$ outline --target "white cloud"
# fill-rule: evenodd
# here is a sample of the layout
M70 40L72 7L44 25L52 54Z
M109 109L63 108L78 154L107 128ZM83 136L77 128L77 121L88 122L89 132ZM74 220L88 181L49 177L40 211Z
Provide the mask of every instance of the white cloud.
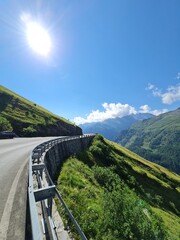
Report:
M168 109L163 109L161 110L151 110L150 113L152 113L152 114L157 116L164 113L168 112Z
M154 96L162 98L161 99L162 103L166 104L170 104L169 105L175 102L180 100L180 84L176 84L178 85L168 87L165 92L163 92L153 85L152 84L148 84L148 86L152 86L152 87L147 89L151 90Z
M150 107L147 105L143 105L142 107L141 105L138 112L141 113L150 113L157 116L158 115L164 113L168 111L168 109L156 110L152 110L151 107Z
M155 86L153 84L149 83L148 84L148 88L147 86L146 90L152 90Z
M176 79L180 79L180 72L178 72L176 76Z
M167 104L171 104L179 100L180 100L180 84L179 84L175 86L170 86L165 93L161 94L162 100L163 103Z
M74 122L77 124L81 124L93 122L101 122L107 119L119 117L122 117L128 115L137 113L137 112L134 107L131 106L127 104L116 103L112 103L108 104L109 103L103 103L102 105L104 109L104 111L101 111L97 110L93 111L85 118L80 117L76 117L74 118Z
M160 115L158 114L164 113L168 111L167 109L157 110L151 110L151 109L148 105L144 105L139 108L139 110L137 110L133 107L127 104L115 103L111 103L109 104L107 103L102 104L104 111L101 111L97 110L93 111L89 114L88 114L86 118L80 117L75 117L73 121L78 125L80 124L96 122L101 122L108 119L112 118L116 118L118 117L120 118L129 115L139 113L151 113L155 115Z
M144 106L140 106L140 108L139 112L144 113L149 113L151 108L147 105L142 105Z

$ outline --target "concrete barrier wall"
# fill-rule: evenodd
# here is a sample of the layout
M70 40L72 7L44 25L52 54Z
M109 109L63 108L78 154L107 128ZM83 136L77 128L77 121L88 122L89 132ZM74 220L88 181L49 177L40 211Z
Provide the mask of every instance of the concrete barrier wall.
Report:
M45 163L49 173L52 179L56 172L58 167L62 165L65 160L66 159L72 155L77 154L84 150L89 146L91 142L94 137L94 135L89 135L91 136L82 136L73 138L63 139L62 140L60 143L52 147L46 154L44 160Z

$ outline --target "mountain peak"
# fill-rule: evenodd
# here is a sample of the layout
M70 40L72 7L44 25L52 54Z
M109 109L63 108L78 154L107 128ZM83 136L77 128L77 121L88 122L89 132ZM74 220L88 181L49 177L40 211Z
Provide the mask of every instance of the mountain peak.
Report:
M138 121L142 121L142 120L154 117L155 116L149 113L139 113L137 114L133 114L125 116L120 118L121 117L107 119L101 122L97 122L81 124L80 126L83 130L84 133L88 133L91 132L95 133L99 133L104 136L108 139L111 140L115 140L116 138L122 130L124 130L128 128L134 123Z

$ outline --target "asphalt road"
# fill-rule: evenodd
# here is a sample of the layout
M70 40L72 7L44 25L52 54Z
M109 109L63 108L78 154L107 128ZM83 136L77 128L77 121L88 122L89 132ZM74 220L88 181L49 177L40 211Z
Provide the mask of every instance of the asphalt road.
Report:
M54 138L52 137L45 138L26 138L4 139L5 140L0 139L0 240L12 239L25 239L25 230L26 208L27 189L28 169L28 161L31 151L39 144Z

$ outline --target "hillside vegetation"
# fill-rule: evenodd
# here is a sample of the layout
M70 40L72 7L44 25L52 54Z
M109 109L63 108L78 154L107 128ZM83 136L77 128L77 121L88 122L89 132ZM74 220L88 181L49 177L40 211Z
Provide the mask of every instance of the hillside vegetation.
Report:
M117 140L117 142L136 153L149 160L155 162L164 166L175 172L180 173L180 107L179 109L163 114L151 119L145 120L141 122L138 122L133 125L129 129L122 132L121 133Z
M14 130L18 134L21 136L36 136L59 135L74 135L82 133L81 129L65 119L58 116L50 112L36 104L24 98L9 90L2 86L0 86L0 131L10 131Z
M180 239L180 178L179 176L160 166L144 159L115 143L108 141L98 134L93 140L91 146L79 155L71 157L64 162L60 174L58 172L57 186L67 204L89 240L121 240L131 239L136 240L144 239L151 240L163 240L161 239L175 240ZM69 226L75 239L79 239L68 218L59 204L58 209L64 218L65 226Z

